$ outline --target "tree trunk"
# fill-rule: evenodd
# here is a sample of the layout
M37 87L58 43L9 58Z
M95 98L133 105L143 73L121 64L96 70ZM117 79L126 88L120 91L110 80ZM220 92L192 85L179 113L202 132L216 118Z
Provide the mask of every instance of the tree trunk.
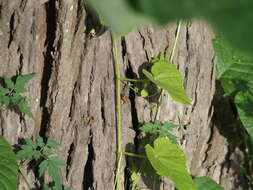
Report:
M66 1L54 0L45 1L19 0L0 0L0 76L16 76L21 74L36 73L36 77L29 82L26 95L36 119L34 120L9 110L0 111L0 133L13 145L18 143L20 139L27 137L35 138L39 135L55 139L60 145L57 154L69 165L62 169L62 178L65 184L71 186L73 190L112 190L114 185L116 154L116 142L115 83L112 49L112 39L108 30L100 36L92 36L89 32L91 25L97 25L81 0ZM161 121L170 120L182 126L177 133L187 158L187 166L193 176L209 176L218 182L227 190L235 190L249 189L243 171L243 166L246 162L244 151L241 150L242 144L238 143L242 137L239 126L233 125L229 127L235 116L229 103L220 93L215 93L214 58L211 41L214 36L209 27L202 22L196 21L189 24L184 24L180 33L179 42L174 59L174 63L179 69L185 78L185 88L193 103L187 107L172 101L169 96L165 95L161 112ZM142 65L167 49L171 50L175 37L176 25L172 25L162 29L156 29L149 27L142 28L121 39L120 49L122 76L133 77L139 76ZM138 135L137 128L142 123L150 121L154 118L154 112L150 106L151 100L136 96L127 85L122 84L124 94L130 100L122 104L123 120L123 133L124 149L130 144L132 151L138 149ZM159 185L163 189L168 189L170 183L165 180ZM21 178L19 189L27 189ZM143 180L142 186L146 186L150 189L155 189ZM29 171L29 178L33 180L36 175ZM88 120L94 120L92 126L88 125ZM128 165L124 160L124 168Z

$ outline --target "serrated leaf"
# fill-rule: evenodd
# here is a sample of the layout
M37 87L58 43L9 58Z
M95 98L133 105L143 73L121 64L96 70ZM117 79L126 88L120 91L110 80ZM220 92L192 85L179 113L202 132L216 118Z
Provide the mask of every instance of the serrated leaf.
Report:
M0 95L0 104L2 104L6 106L7 107L9 107L10 103L10 98L11 97L7 96Z
M43 190L51 190L51 188L46 184L47 185L43 185Z
M45 146L42 151L42 154L45 155L49 156L49 155L53 154L53 153L52 149L46 146Z
M224 78L222 79L233 79L247 81L252 80L253 70L253 54L248 54L240 52L229 46L224 40L220 39L216 39L214 40L213 41L213 46L215 51L215 55L217 56L216 68L217 76L218 79Z
M45 145L44 141L42 137L38 136L36 140L36 143L38 147L44 147Z
M190 100L187 95L184 89L183 84L183 79L180 72L179 72L175 66L167 61L161 60L154 62L151 69L151 73L144 69L143 70L144 75L151 81L168 92L173 99L174 100L178 102L183 104L190 105Z
M167 139L163 138L159 138L154 141L154 148L149 145L149 144L145 146L145 150L148 158L154 168L158 174L165 177L169 177L174 183L177 189L180 190L196 190L196 188L190 175L187 170L185 163L185 159L183 151L176 145L172 143Z
M9 77L4 77L4 81L6 85L7 88L12 89L14 88L14 84L11 78Z
M224 190L223 187L222 187L218 184L212 179L208 177L198 177L194 179L194 183L198 190Z
M156 122L148 122L144 124L144 125L140 127L140 130L146 133L147 133L160 137L166 137L174 143L177 144L177 137L170 132L171 131L176 127L176 125L168 121L163 124L159 121L154 121Z
M31 111L31 109L28 105L28 102L26 100L22 100L22 102L21 100L17 106L20 112L27 114L31 119L35 119Z
M28 159L26 158L31 159L33 158L33 153L34 151L31 145L23 145L21 146L22 150L18 151L16 156L17 156L18 159Z
M19 75L16 79L16 81L14 89L16 93L23 93L27 91L24 86L25 86L26 83L36 75L37 74L28 74L26 75Z
M59 157L55 156L54 157L50 157L49 161L50 160L51 163L52 161L53 165L57 167L64 166L66 165L64 161L62 161Z
M40 151L34 151L33 156L35 160L39 160L41 156L42 155Z
M61 184L60 171L59 166L62 166L66 164L57 157L52 157L48 159L48 172L49 176L51 176L53 180L56 184ZM62 162L65 164L60 164L59 161L60 160ZM57 160L58 158L59 160Z
M13 94L13 95L9 97L10 101L10 104L13 106L17 105L22 101L24 101L24 98L21 96L17 94Z
M5 95L8 91L8 90L1 86L0 87L0 95Z
M37 146L36 142L29 138L26 138L24 139L27 145L29 145L34 149L38 148L37 147Z
M245 91L247 92L239 92L235 97L235 103L238 111L239 117L243 124L246 129L252 138L253 136L253 93L249 91Z
M49 137L46 144L47 146L52 148L56 148L60 145L58 143Z
M17 175L18 171L18 167L15 154L14 153L9 143L1 136L0 137L0 180L0 186L1 190L13 190L17 189L18 180Z
M39 165L39 174L40 178L44 173L45 175L45 173L48 168L49 163L48 160L46 160L42 161Z

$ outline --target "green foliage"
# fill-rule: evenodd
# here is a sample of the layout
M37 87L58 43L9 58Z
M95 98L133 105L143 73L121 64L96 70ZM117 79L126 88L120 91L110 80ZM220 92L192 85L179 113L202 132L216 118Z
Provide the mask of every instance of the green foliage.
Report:
M207 20L213 27L236 47L250 51L253 50L253 36L252 38L253 29L250 25L253 21L252 9L253 5L253 1L245 0L239 2L236 0L214 0L210 1L196 0L183 0L179 1L175 0L138 0L134 1L120 0L116 1L112 0L106 0L102 1L98 0L89 0L90 5L94 7L105 21L108 26L115 34L122 35L134 27L149 23L155 23L163 25L180 19L184 19L187 20L191 18L198 18Z
M45 160L40 163L39 168L40 177L45 174L46 170L48 172L49 176L51 176L53 180L56 184L61 184L60 173L60 167L66 165L59 157L55 156L51 157L49 157L49 158Z
M237 110L239 114L239 117L251 137L253 137L253 80L252 76L253 72L253 54L249 54L243 53L235 49L230 47L227 43L220 39L213 40L213 43L216 57L217 55L216 66L217 77L220 81L226 93L231 96L234 101L236 105Z
M178 125L176 125L171 122L165 121L167 122L161 123L160 121L156 121L154 122L148 122L144 124L144 125L140 127L140 130L146 133L148 133L158 137L165 137L169 138L169 140L175 144L177 143L177 137L170 132Z
M25 144L21 146L21 150L17 153L17 158L20 159L27 159L31 160L34 159L38 161L40 161L39 168L39 175L40 177L44 175L46 171L47 172L57 186L61 185L60 172L60 167L66 165L59 157L55 156L53 156L54 152L54 149L58 147L59 146L57 142L56 142L50 138L49 137L47 141L45 144L42 137L38 137L35 142L30 139L25 139L26 144Z
M6 107L10 109L13 109L19 112L26 114L31 118L34 119L34 117L31 111L31 109L28 105L28 103L26 99L19 94L23 93L28 91L25 88L25 84L36 75L34 74L29 74L27 75L21 75L17 77L15 81L14 81L9 77L5 77L3 78L4 82L3 86L0 86L0 105L4 105Z
M190 100L187 95L184 89L183 84L183 79L180 72L177 69L174 65L169 62L165 53L163 53L158 57L154 58L151 63L152 64L151 73L144 69L143 72L148 79L160 87L167 91L174 100L178 102L183 104L190 105Z
M224 190L220 185L215 182L215 181L208 177L204 177L205 176L201 177L198 177L194 179L194 183L197 188L197 190Z
M5 140L3 136L0 136L0 179L0 189L3 190L13 190L17 189L18 180L17 175L18 171L18 167L16 157L9 143Z
M168 139L164 138L159 138L154 141L154 148L149 145L149 144L145 146L146 153L148 158L151 163L151 164L159 175L162 176L168 177L173 181L175 185L178 190L196 190L196 188L190 175L187 170L186 166L185 165L185 159L183 151L176 145L169 141Z
M50 186L46 184L46 185L43 186L43 190L71 190L71 187L63 187L63 185L58 185Z
M111 29L114 34L118 36L122 36L126 34L138 26L149 23L149 20L140 14L134 11L131 7L126 0L103 0L105 1L97 0L87 0L87 1L98 13L101 17L103 21L103 23Z

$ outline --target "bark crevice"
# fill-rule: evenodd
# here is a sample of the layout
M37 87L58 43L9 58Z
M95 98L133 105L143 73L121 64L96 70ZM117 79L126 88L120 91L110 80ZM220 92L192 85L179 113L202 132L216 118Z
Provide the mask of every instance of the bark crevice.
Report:
M39 133L41 136L45 136L47 124L49 123L50 119L50 114L49 110L46 105L48 99L49 83L51 77L54 60L53 53L55 49L54 48L54 43L56 36L56 28L57 24L56 15L56 9L55 2L53 1L49 1L46 5L46 27L47 29L46 34L46 38L45 43L46 47L44 66L42 75L41 86L41 93L40 106L42 109L42 116L40 128Z

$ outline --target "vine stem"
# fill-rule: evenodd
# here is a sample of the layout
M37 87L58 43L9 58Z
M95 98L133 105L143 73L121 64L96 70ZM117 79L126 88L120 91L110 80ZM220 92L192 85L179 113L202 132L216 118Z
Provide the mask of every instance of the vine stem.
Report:
M29 181L26 174L25 175L23 171L21 166L20 168L19 166L19 172L23 178L29 190L32 190L32 186Z
M122 152L123 155L126 155L132 157L142 158L145 159L146 157L142 155L137 154L128 152Z
M121 190L121 179L120 174L122 158L122 124L121 97L121 89L120 70L120 62L118 52L118 40L116 36L112 34L113 48L114 65L115 69L116 87L116 109L117 129L117 157L116 174L114 188L116 187L116 190Z
M175 41L173 45L173 47L170 57L170 63L172 63L174 57L175 51L178 41L180 31L181 27L181 21L179 21L176 34ZM155 120L159 120L160 119L160 115L161 109L162 99L165 93L166 92L162 89L161 93L159 97L157 108L156 117L155 115Z

